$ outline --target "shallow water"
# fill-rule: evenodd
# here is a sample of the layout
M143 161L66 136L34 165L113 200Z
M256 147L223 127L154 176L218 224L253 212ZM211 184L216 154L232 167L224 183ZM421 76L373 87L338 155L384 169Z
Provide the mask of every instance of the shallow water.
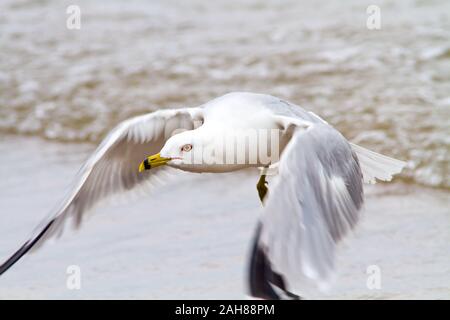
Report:
M77 1L81 9L81 30L67 30L65 26L67 1L27 1L5 0L0 3L0 132L41 136L53 140L82 142L89 141L97 142L118 122L131 116L161 108L194 106L230 91L252 91L268 93L282 97L316 112L355 142L409 162L409 168L401 175L404 182L449 189L450 107L450 2L445 0L429 1L378 1L381 11L382 30L366 29L367 3L355 0L321 4L319 9L316 1L240 1L234 4L224 0L214 1Z
M197 175L167 186L158 192L121 205L105 205L97 209L78 232L67 231L57 242L47 244L32 255L28 255L0 278L0 299L28 298L87 299L124 298L183 299L245 299L247 258L260 207L255 186L258 176L241 173L237 175ZM386 185L382 184L366 187L366 208L363 219L354 233L339 247L337 277L330 292L313 295L308 298L348 299L450 299L450 216L448 211L450 200L445 191L397 183ZM9 137L0 139L0 213L0 261L4 260L19 246L59 199L83 160L93 150L90 144L50 143L38 139ZM81 267L81 290L68 290L66 284L68 277L66 270L71 264ZM367 286L367 266L377 265L381 272L381 288L369 290Z

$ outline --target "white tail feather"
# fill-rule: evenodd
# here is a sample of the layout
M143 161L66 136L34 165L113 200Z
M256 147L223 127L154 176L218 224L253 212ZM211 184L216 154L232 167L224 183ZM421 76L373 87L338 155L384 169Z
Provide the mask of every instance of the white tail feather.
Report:
M376 179L384 181L390 181L394 175L400 173L402 169L406 164L405 162L385 156L381 154L371 151L355 144L351 143L352 148L356 154L358 158L363 175L364 183L375 183Z

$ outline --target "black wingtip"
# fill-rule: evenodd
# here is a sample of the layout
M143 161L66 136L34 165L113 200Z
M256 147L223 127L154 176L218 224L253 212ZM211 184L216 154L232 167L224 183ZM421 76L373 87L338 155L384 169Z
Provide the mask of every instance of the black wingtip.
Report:
M54 222L56 220L51 220L45 227L37 236L32 239L28 241L20 248L7 260L1 265L0 266L0 276L4 273L11 267L27 253L43 236L48 230Z
M282 298L274 289L275 286L283 292L286 296L286 298L293 300L300 300L301 297L287 290L283 276L275 272L272 268L269 260L264 250L260 245L259 240L262 227L261 222L257 228L253 244L249 269L249 287L250 295L257 298L272 300L281 300Z

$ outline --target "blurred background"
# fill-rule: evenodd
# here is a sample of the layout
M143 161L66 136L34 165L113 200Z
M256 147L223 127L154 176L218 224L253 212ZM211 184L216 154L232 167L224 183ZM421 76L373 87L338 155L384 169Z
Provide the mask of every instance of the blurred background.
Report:
M340 2L254 0L234 1L134 1L37 1L2 0L0 7L0 260L6 258L64 194L63 190L91 151L118 122L132 116L160 109L195 106L231 91L250 91L271 94L300 105L320 115L352 141L370 149L408 162L408 167L393 183L368 186L365 219L351 240L345 243L339 257L340 273L334 290L326 298L450 298L450 11L450 2L444 0L370 1L351 0ZM241 298L245 289L245 259L259 206L254 188L256 180L243 174L239 187L228 188L234 178L195 177L210 192L207 196L188 179L157 199L151 195L132 204L99 210L80 232L66 235L53 246L47 246L22 262L0 279L0 298ZM65 287L66 267L78 263L84 271L84 289L72 292ZM366 266L380 265L384 277L382 290L369 290L366 285ZM372 31L367 27L368 5L377 5L381 11L381 29ZM68 5L78 5L81 12L80 29L67 29ZM223 209L219 203L224 197L233 203L232 208ZM192 203L195 197L209 198L208 204ZM184 206L170 211L168 205L175 200Z

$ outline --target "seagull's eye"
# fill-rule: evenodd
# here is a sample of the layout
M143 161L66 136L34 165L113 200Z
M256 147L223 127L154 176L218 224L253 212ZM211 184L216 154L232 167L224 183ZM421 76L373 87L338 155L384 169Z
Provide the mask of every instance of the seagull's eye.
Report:
M188 152L192 149L192 145L190 144L185 144L187 145L182 146L181 150L184 152Z

